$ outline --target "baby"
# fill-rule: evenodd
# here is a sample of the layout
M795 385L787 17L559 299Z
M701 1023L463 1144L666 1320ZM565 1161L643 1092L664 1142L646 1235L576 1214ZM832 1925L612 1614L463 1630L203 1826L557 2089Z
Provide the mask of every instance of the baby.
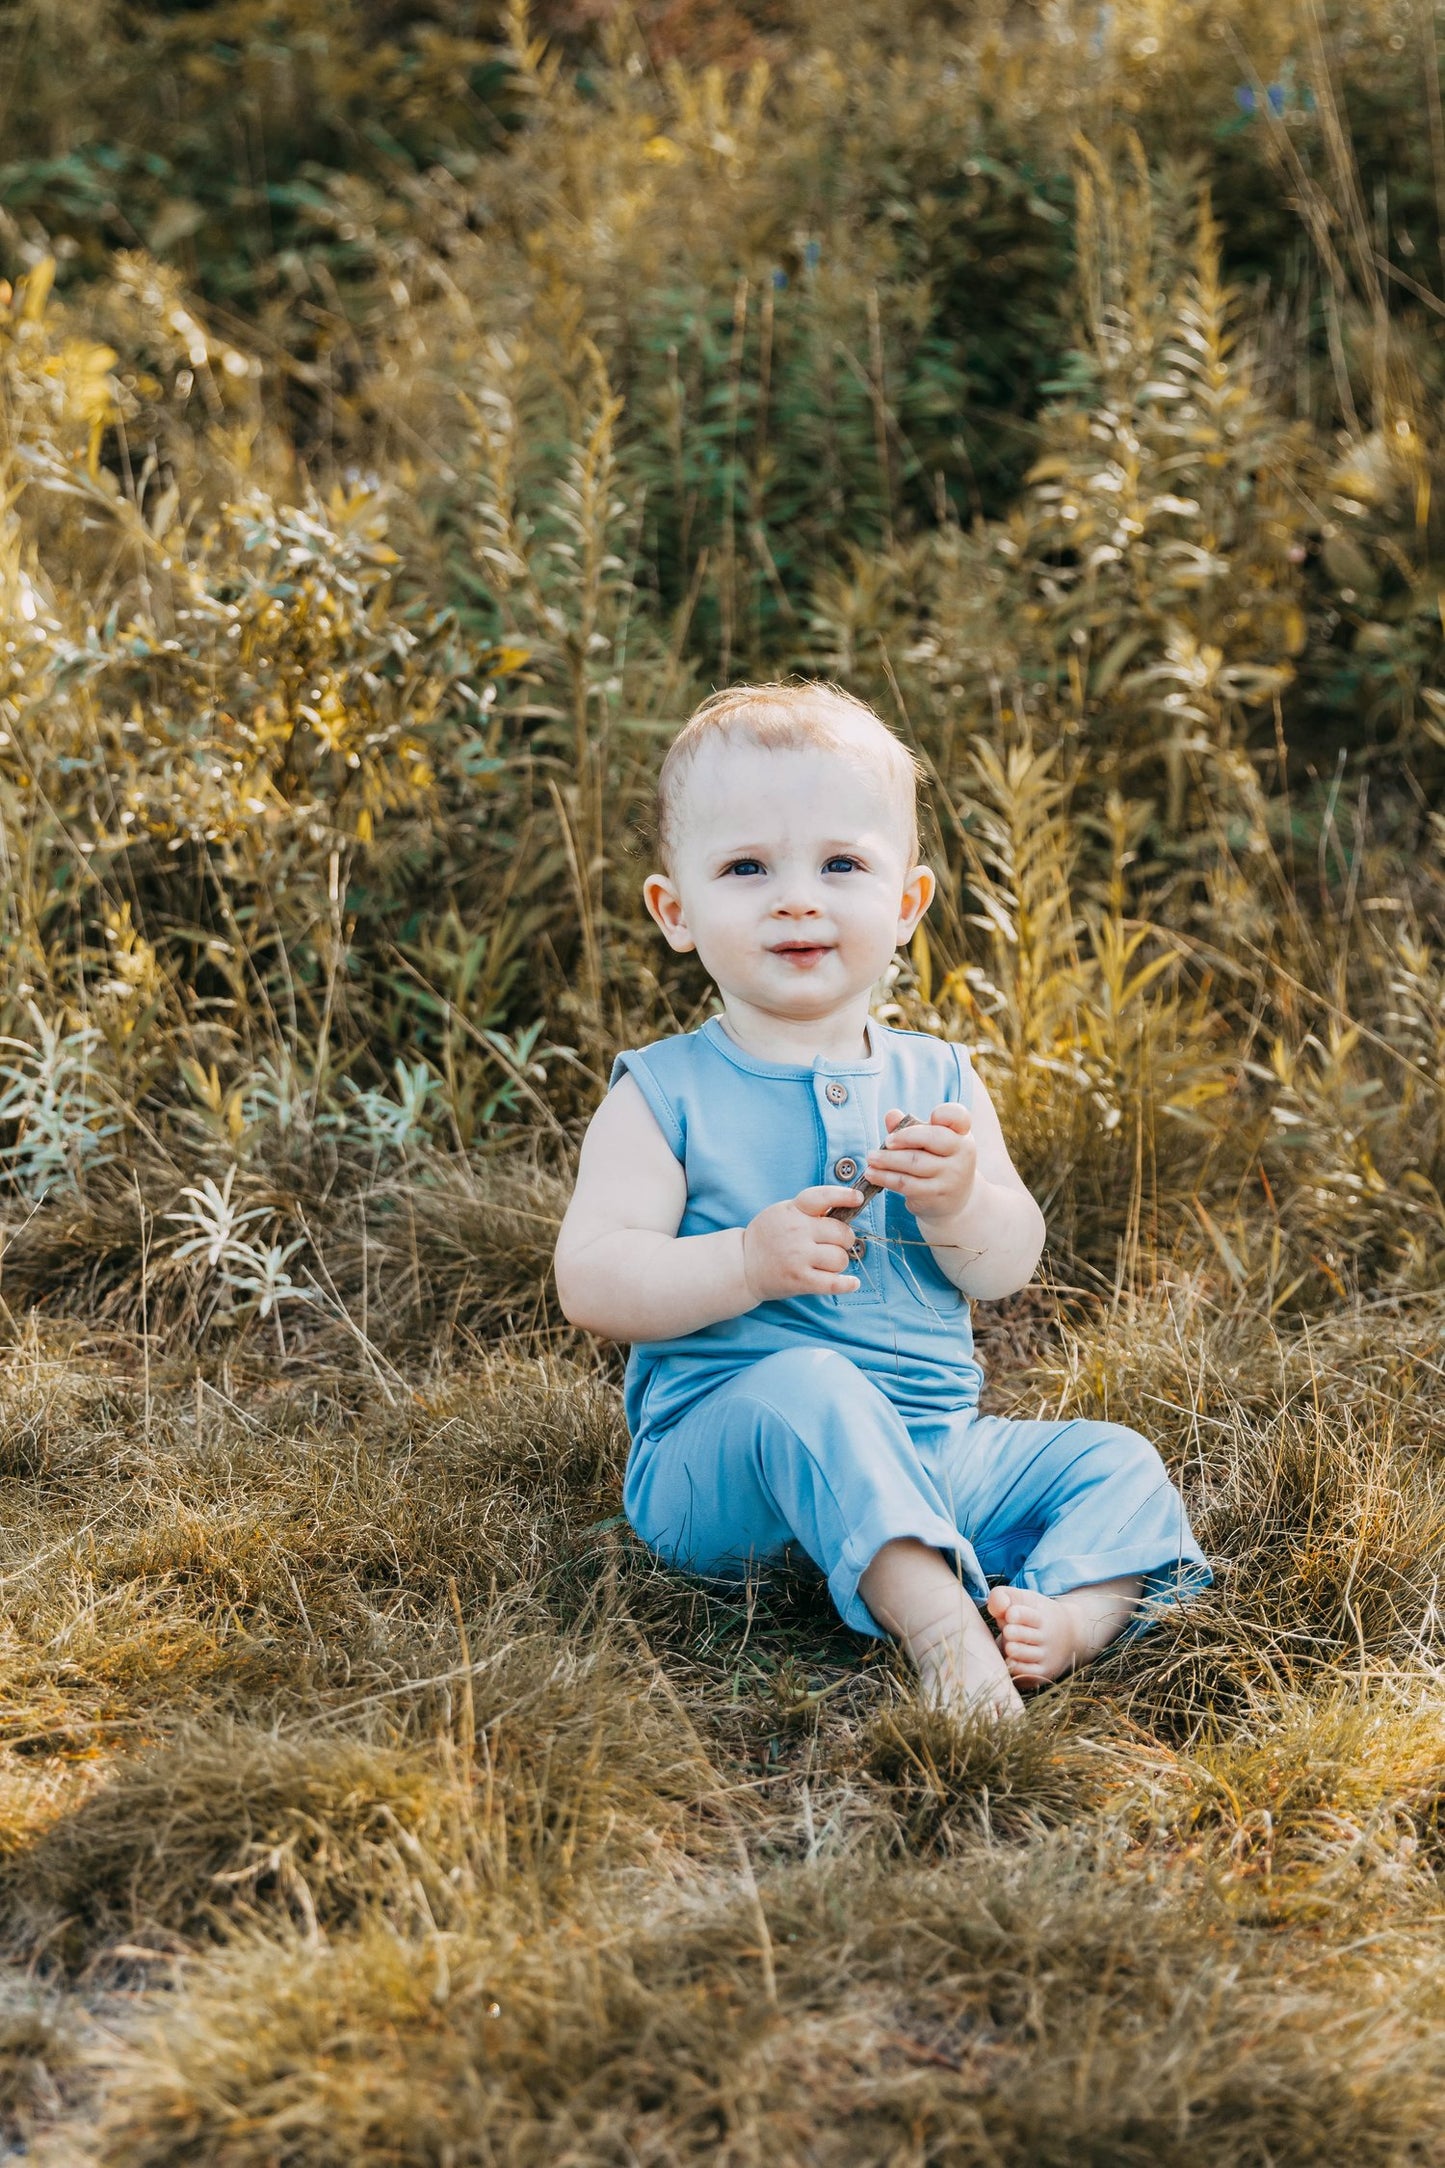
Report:
M1042 1214L1012 1164L994 1108L962 1049L940 1038L883 1027L868 1012L874 986L929 907L936 881L918 859L915 764L877 715L838 689L817 685L740 687L707 700L672 743L659 779L660 870L645 881L645 904L673 950L697 952L718 990L722 1012L694 1031L618 1056L610 1091L589 1127L555 1262L561 1303L572 1323L632 1346L625 1387L631 1451L623 1500L632 1527L670 1565L732 1576L800 1544L823 1572L839 1614L854 1629L897 1639L931 1698L1017 1713L1020 1686L1038 1686L1088 1662L1125 1630L1142 1603L1209 1580L1179 1497L1152 1446L1131 1429L1093 1421L1026 1421L981 1415L968 1300L1000 1298L1030 1281L1046 1237Z

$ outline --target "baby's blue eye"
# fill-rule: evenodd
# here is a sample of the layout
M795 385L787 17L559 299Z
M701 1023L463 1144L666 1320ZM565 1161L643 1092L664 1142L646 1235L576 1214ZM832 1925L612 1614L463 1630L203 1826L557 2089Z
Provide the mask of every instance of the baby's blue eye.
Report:
M850 855L840 854L825 861L823 872L850 872L859 869L859 861Z
M754 858L744 858L731 863L723 870L730 875L753 875L762 873L764 869L761 862Z

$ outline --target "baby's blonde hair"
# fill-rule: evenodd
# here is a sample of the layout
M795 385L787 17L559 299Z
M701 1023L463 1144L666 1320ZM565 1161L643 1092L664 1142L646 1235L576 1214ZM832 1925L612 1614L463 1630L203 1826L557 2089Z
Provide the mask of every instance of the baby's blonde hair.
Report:
M867 704L826 680L734 686L706 698L673 739L659 774L657 789L657 839L664 864L670 865L678 831L678 810L688 772L708 743L737 738L772 751L818 747L846 753L875 745L877 761L900 800L909 828L911 854L917 856L916 792L921 769L911 753Z

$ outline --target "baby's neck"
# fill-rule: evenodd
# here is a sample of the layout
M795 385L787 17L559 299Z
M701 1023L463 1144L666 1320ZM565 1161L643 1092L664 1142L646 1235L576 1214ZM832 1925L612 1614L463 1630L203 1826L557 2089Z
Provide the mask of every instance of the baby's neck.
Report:
M866 995L823 1017L797 1018L769 1012L723 994L723 1028L744 1051L766 1061L813 1063L816 1059L842 1063L856 1062L868 1056L868 1008Z

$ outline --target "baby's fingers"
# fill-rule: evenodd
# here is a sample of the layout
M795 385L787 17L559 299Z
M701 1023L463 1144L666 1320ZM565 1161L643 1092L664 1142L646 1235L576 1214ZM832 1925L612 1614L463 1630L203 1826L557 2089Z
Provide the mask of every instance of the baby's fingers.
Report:
M936 1161L957 1151L960 1140L957 1131L920 1124L909 1128L896 1143L875 1147L868 1155L867 1169L870 1179L877 1179L880 1171L897 1175L932 1171Z
M801 1191L793 1201L800 1210L811 1217L823 1218L839 1207L850 1208L861 1206L863 1199L860 1190L836 1185L818 1185Z
M850 1261L852 1254L852 1239L839 1222L825 1220L817 1225L817 1229L812 1234L808 1263L823 1270L840 1271Z

